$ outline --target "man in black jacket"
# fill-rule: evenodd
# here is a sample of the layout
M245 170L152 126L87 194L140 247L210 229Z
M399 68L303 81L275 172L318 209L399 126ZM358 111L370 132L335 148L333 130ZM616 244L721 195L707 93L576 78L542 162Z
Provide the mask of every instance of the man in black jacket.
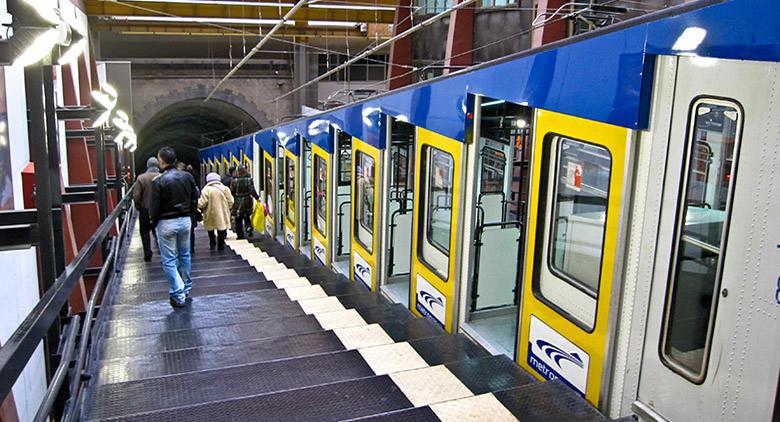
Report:
M191 213L197 208L198 190L192 174L175 169L176 153L171 147L164 147L158 151L158 160L163 173L153 181L149 211L151 222L156 231L163 269L170 283L170 302L173 307L183 307L192 285L190 274L191 265L190 244Z

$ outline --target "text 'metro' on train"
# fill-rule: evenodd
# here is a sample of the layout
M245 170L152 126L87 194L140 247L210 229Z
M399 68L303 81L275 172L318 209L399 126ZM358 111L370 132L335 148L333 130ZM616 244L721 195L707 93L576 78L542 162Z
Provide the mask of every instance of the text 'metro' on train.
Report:
M437 322L448 331L467 334L493 353L504 353L541 379L559 379L611 418L636 414L643 420L708 420L764 421L778 415L778 375L780 371L780 71L780 8L770 0L696 1L587 34L277 126L200 151L202 172L224 172L232 162L248 163L267 209L266 232L282 243Z

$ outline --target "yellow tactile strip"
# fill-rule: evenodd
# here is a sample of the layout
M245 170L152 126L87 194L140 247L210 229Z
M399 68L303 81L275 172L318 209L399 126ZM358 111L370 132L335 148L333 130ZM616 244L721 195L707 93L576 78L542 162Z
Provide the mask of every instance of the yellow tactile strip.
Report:
M441 421L481 421L500 422L518 420L490 393L476 396L454 375L443 365L431 366L406 342L395 343L379 324L368 324L355 309L346 309L337 297L328 296L321 287L305 278L245 240L236 240L229 235L228 246L244 259L278 288L284 289L290 299L297 302L306 314L313 315L324 330L332 330L346 348L358 351L376 375L388 375L415 407L429 406Z

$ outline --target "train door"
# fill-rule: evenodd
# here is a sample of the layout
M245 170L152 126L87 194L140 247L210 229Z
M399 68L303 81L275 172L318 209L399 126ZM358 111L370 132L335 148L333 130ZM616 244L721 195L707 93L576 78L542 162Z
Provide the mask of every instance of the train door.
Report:
M263 181L264 185L263 190L263 199L266 205L268 213L265 220L266 233L274 239L276 236L276 222L278 218L276 194L276 180L275 176L276 172L275 165L276 161L274 156L275 148L269 150L263 150L262 158L263 162Z
M301 179L299 174L301 165L300 154L300 138L296 136L294 141L298 144L284 150L284 156L283 160L284 174L283 182L284 190L284 238L287 246L296 251L298 250L301 234L300 214L299 210L301 203L300 198L302 191L300 184Z
M385 247L381 248L383 253L380 283L382 292L394 302L409 306L412 242L413 229L412 231L414 196L414 149L415 127L411 124L388 117L388 145L385 151L385 165L383 185L389 187L381 192L380 199L383 204L382 237L385 241Z
M619 302L612 297L619 292L620 283L616 279L616 272L620 270L618 239L628 195L624 191L629 168L627 164L631 133L628 129L537 109L532 181L527 234L525 269L518 350L518 362L541 380L561 380L595 406L599 406L606 372L608 339L614 335L614 324L609 323Z
M469 188L465 190L469 202L476 204L475 211L466 213L465 220L471 223L465 226L464 235L472 240L463 246L467 264L463 275L467 281L462 287L462 319L460 329L493 353L515 357L517 338L519 297L521 282L523 232L526 225L526 209L528 189L528 169L531 126L534 112L529 107L484 97L475 97L474 140L468 152L467 179Z
M668 142L666 172L661 199L659 227L637 401L633 405L635 413L648 420L773 420L772 412L777 403L780 333L777 306L777 220L771 216L780 204L772 189L777 183L774 177L778 162L776 133L769 126L770 122L776 126L777 112L772 104L779 64L679 57L670 133L652 142Z
M335 217L333 226L332 239L335 248L332 257L333 261L332 265L333 269L347 277L350 275L351 230L352 184L352 136L340 130L336 130L335 139L334 170L335 174L334 183L335 195L333 213Z
M415 181L411 279L412 302L409 307L415 314L432 319L451 333L455 324L456 297L460 268L461 239L462 199L464 143L448 138L425 129L417 127L415 162L416 166Z
M276 214L280 217L275 220L276 240L283 245L285 244L285 216L287 209L287 205L285 191L286 180L285 173L285 149L282 145L277 145L274 166L275 172L274 177L276 192L275 202L276 204Z
M299 237L300 251L311 258L310 253L310 246L312 238L311 204L312 194L312 144L306 140L302 135L301 138L300 169L300 181L301 185L300 202L302 204L300 208L300 222Z
M334 218L334 186L337 181L334 170L334 155L317 145L312 145L312 166L311 179L312 193L310 218L312 227L311 254L314 260L327 267L331 264L334 251L333 232Z
M380 256L379 249L381 232L378 223L382 205L378 198L382 188L382 151L374 146L353 137L352 142L352 213L351 260L350 279L354 281L360 281L370 290L377 290L377 270L380 266Z

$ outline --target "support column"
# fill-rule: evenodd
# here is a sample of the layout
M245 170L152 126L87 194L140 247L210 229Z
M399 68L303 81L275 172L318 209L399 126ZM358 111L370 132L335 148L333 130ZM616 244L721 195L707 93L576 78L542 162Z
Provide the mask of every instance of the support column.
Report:
M293 65L294 69L293 74L295 86L300 86L318 76L318 63L311 58L309 54L309 49L306 45L300 44L295 46L294 61ZM294 114L298 114L302 113L302 106L315 108L318 104L318 98L317 85L316 83L299 90L293 94L293 100ZM295 40L301 42L301 40Z
M538 27L532 31L531 38L531 48L535 48L556 41L563 39L567 37L567 23L565 20L557 21L560 16L552 17L553 22ZM565 4L568 0L536 0L536 12L535 17L545 13L552 13Z
M30 148L30 154L34 164L35 184L35 204L37 211L37 219L39 234L37 247L40 276L39 288L42 294L52 286L57 276L53 229L52 198L48 147L46 133L46 120L44 104L43 67L38 64L25 68L25 88L28 110L28 141ZM56 321L49 330L44 342L48 377L52 376L58 364L54 355L58 349L60 326Z
M60 165L61 159L58 138L59 133L56 111L56 100L54 92L53 69L52 65L44 65L43 70L43 78L46 124L46 138L48 153L48 161L52 214L52 224L54 242L55 262L55 268L57 276L63 272L66 266L62 212L63 205L62 198L62 186Z
M390 62L388 66L388 89L391 90L412 84L413 77L413 73L409 71L412 64L412 38L408 36L393 41L391 47L390 58ZM393 37L411 28L413 23L411 18L413 2L412 0L398 0L395 14L393 30Z
M473 32L474 22L474 6L469 6L452 12L450 16L445 54L444 71L445 75L456 69L450 67L467 66L473 65L473 52L472 54L474 36ZM462 3L465 0L457 0L452 6Z

